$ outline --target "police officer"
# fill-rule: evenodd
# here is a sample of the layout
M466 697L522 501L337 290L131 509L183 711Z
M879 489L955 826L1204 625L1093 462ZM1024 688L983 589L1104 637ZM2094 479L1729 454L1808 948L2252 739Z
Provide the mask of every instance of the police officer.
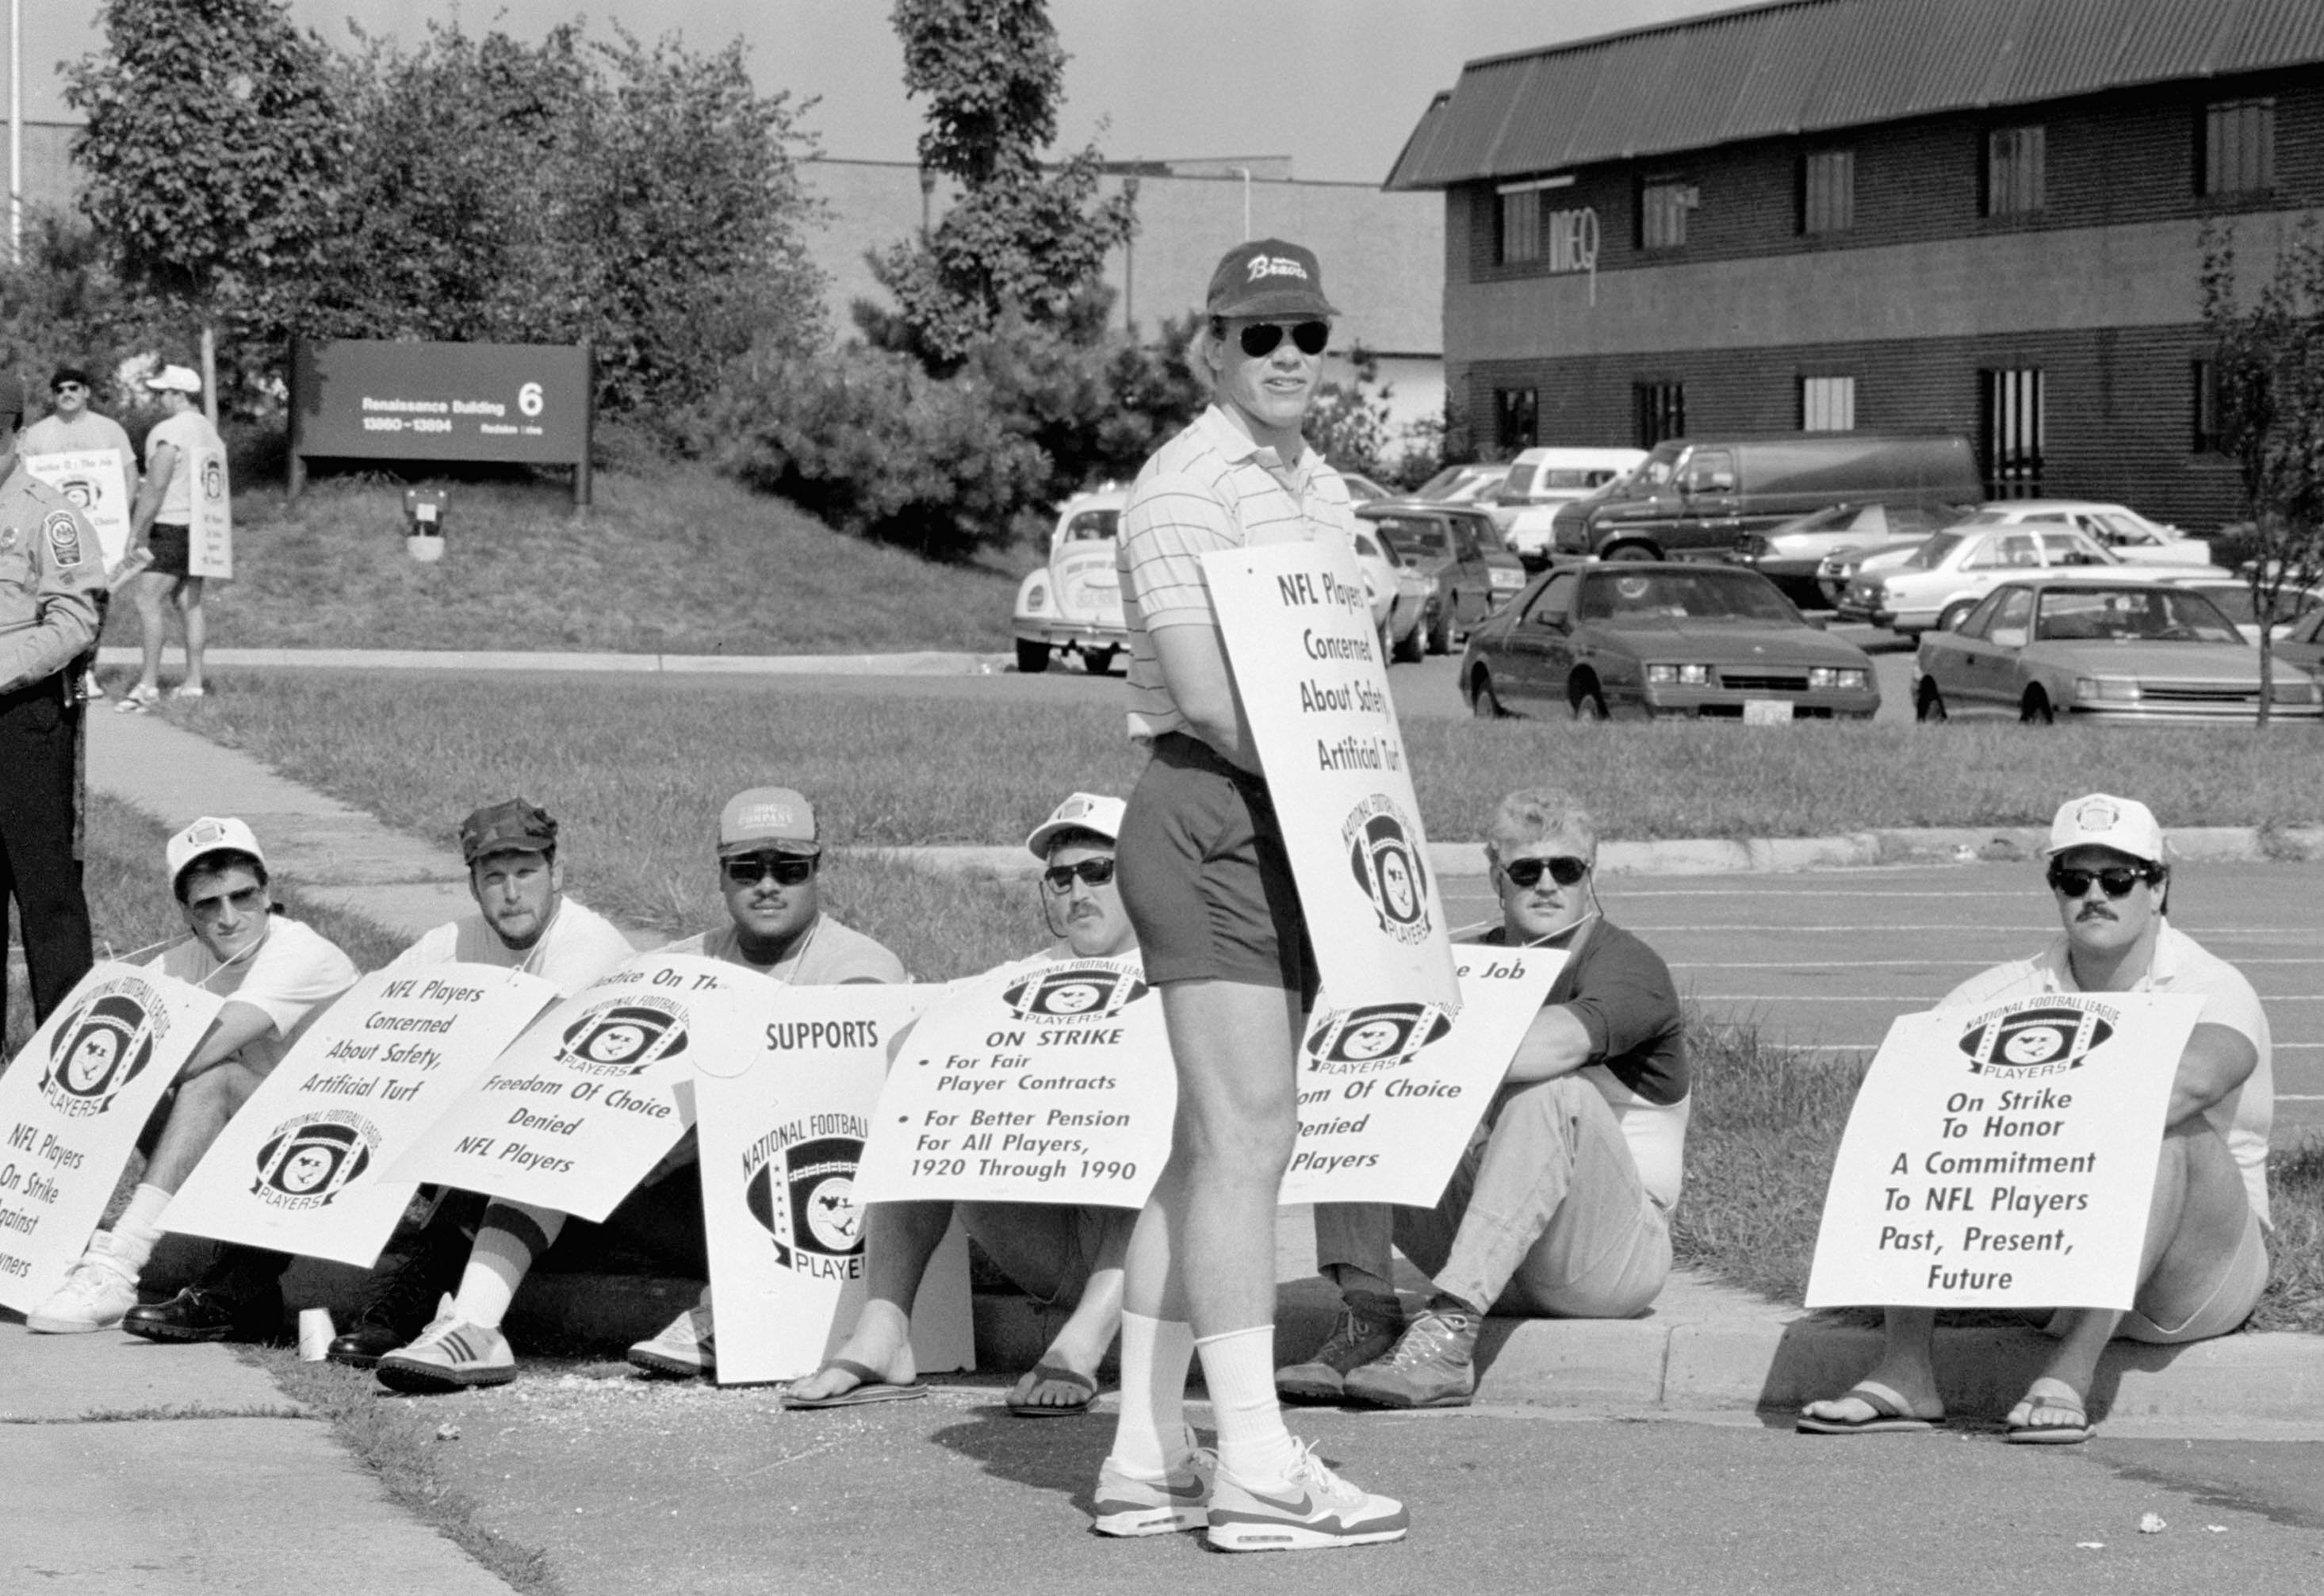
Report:
M0 372L0 892L14 896L18 910L36 1018L44 1019L89 968L94 958L79 853L78 742L83 712L74 662L95 645L105 577L95 529L64 494L32 477L20 460L18 432L25 407L24 387L14 375ZM0 995L0 1023L5 1023L5 995Z

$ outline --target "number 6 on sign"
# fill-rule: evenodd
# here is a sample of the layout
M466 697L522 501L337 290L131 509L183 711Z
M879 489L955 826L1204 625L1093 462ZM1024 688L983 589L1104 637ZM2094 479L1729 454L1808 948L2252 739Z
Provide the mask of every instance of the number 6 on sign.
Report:
M521 387L518 398L518 405L521 413L528 417L538 417L545 407L541 384L536 382L528 382Z

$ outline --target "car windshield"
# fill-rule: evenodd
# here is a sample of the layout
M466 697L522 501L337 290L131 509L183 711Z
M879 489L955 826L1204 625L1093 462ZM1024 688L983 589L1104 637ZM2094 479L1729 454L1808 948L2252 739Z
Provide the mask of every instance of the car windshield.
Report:
M1576 609L1580 619L1621 622L1656 619L1695 622L1736 620L1794 625L1802 623L1789 604L1766 579L1748 571L1695 570L1641 572L1591 572L1585 579Z
M1904 569L1934 569L1967 540L1957 530L1932 535L1917 549L1901 563Z
M1116 539L1120 514L1118 509L1085 510L1075 514L1068 525L1065 540L1070 542L1109 540Z
M2039 641L2245 643L2240 632L2205 595L2183 588L2144 587L2052 589L2043 594L2034 633Z
M1382 541L1400 558L1443 558L1450 554L1450 536L1441 522L1417 518L1378 518L1371 521Z

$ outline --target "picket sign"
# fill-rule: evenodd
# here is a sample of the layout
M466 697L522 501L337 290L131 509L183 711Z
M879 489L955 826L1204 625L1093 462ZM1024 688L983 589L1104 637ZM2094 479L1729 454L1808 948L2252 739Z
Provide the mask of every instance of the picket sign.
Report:
M119 449L90 449L23 456L23 466L31 475L60 492L83 512L96 530L104 563L109 568L118 564L128 549L132 521L127 484L130 477Z

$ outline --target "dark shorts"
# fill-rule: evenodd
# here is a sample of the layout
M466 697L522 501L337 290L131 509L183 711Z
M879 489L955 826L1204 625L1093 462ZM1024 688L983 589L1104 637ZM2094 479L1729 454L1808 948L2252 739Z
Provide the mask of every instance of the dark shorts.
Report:
M173 577L188 576L190 553L190 529L189 525L156 522L149 529L148 543L154 556L149 568L153 573Z
M1151 760L1130 798L1116 851L1121 897L1139 936L1147 979L1154 983L1209 979L1280 988L1312 1002L1318 984L1315 967L1278 818L1263 780L1231 767L1199 739L1173 732L1154 739Z

